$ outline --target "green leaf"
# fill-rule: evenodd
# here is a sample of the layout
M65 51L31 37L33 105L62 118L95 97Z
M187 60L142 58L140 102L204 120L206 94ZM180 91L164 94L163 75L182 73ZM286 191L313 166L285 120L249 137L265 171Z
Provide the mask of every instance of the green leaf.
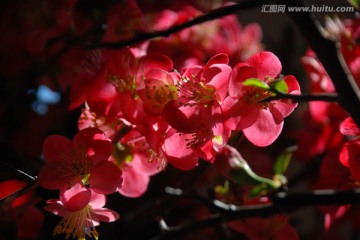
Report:
M248 194L249 199L250 198L253 198L266 195L268 192L273 190L274 189L269 186L269 185L263 183L261 184L260 184L252 188Z
M220 195L224 195L228 193L230 188L230 184L229 181L225 181L225 182L223 186L219 185L218 184L215 188L215 192Z
M239 184L246 185L256 185L264 183L274 189L277 187L276 183L271 179L266 178L259 176L253 172L249 165L248 164L244 159L235 158L234 157L233 162L236 166L234 168L230 170L229 174L232 181Z
M348 0L349 3L353 6L358 9L360 8L360 0Z
M245 86L252 86L260 88L266 90L270 90L269 84L268 86L265 82L262 81L262 80L255 78L250 78L246 80L242 83Z
M277 175L283 175L287 169L289 164L292 157L293 152L297 150L297 146L292 146L287 148L276 158L273 168L274 174Z
M259 181L255 178L254 178L252 174L249 174L249 172L241 168L239 169L231 169L229 174L232 181L239 184L244 185L256 185L261 183L261 181Z
M274 81L269 84L270 90L271 90L276 93L277 92L283 93L287 93L288 91L288 87L285 81L281 79L278 79Z

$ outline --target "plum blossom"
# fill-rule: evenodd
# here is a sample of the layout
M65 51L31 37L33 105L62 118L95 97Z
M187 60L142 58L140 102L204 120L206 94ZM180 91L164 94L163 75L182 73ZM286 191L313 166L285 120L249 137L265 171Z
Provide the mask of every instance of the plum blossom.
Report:
M108 161L113 149L111 141L106 137L102 131L96 128L87 128L78 132L75 136L72 142L68 139L62 136L56 135L49 136L45 141L43 146L45 163L38 176L40 185L45 188L53 190L57 189L61 189L61 194L65 194L74 185L80 183L83 188L87 186L99 193L105 194L114 193L121 184L121 171L112 162Z
M54 230L54 235L62 234L65 233L66 239L72 238L76 238L79 240L85 240L87 236L96 238L97 240L99 235L95 228L97 226L100 224L100 221L108 222L112 222L118 219L119 215L115 212L107 208L103 208L106 202L105 195L101 194L91 191L91 198L87 199L87 203L84 207L79 209L73 210L69 208L72 204L76 204L77 199L75 199L67 205L62 202L61 199L51 199L47 201L47 205L44 209L56 215L62 216L63 218L57 225Z
M235 67L229 82L229 95L224 101L222 105L226 121L225 125L233 130L242 130L247 139L254 144L258 146L267 146L274 142L280 134L283 127L283 121L295 108L298 104L282 100L276 100L268 102L261 102L266 98L272 95L271 91L252 86L245 86L243 82L251 78L259 79L267 86L278 80L282 67L278 58L272 52L261 52L252 56L244 63L238 63ZM298 83L294 76L289 75L279 79L286 83L288 92L286 93L297 94L301 91Z

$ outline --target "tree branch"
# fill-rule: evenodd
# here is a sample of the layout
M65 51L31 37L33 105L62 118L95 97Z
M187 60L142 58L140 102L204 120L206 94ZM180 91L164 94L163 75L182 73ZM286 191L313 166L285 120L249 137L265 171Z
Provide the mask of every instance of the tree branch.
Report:
M360 189L354 189L347 191L323 190L319 190L307 193L295 193L277 192L271 199L271 203L246 206L237 206L232 204L228 204L215 200L213 203L213 207L218 209L218 213L216 213L203 220L180 226L174 226L174 227L166 225L165 221L161 219L160 224L163 234L152 239L153 240L162 240L179 238L188 234L208 227L212 227L232 220L237 220L252 217L268 217L275 214L290 213L302 207L320 205L335 205L356 204L360 204ZM174 194L178 197L182 195Z
M212 20L220 18L228 15L233 14L239 11L243 11L257 7L267 1L265 0L261 0L255 1L251 0L247 0L240 3L227 6L216 9L206 14L202 15L184 23L171 27L165 30L147 33L140 32L136 33L135 37L127 40L116 42L105 42L97 44L92 45L88 45L84 46L88 49L103 48L120 48L135 44L158 37L166 37L172 34L193 26L199 24Z
M288 12L304 37L306 38L310 46L315 53L330 77L334 85L339 96L339 103L349 114L354 120L359 127L360 125L360 111L357 110L360 106L360 91L352 75L349 70L340 50L340 43L326 38L322 33L321 27L314 15L308 12ZM285 1L287 0L277 0L276 3L293 7L305 6L301 0Z
M288 99L292 100L294 102L300 102L319 101L334 102L338 102L339 98L337 94L333 93L328 93L308 94L303 94L299 95L291 94L286 94L278 92L275 96L268 97L260 101L261 102L268 102L273 100Z
M2 165L11 171L14 171L12 172L16 173L21 176L26 178L29 182L34 182L36 181L36 177L32 176L29 174L19 169L17 169L17 168L10 165L3 161L0 161L1 166Z

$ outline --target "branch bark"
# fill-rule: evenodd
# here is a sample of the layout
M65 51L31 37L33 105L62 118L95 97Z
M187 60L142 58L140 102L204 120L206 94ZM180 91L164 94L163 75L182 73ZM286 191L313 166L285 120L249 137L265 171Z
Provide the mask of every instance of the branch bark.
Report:
M315 53L330 77L334 85L339 96L339 103L349 114L354 120L359 127L360 125L360 111L358 111L360 104L360 91L352 75L349 70L340 50L340 42L336 42L325 37L322 33L320 24L317 20L314 15L308 12L288 12L288 13L295 23L304 37L306 38L310 46ZM300 7L304 6L303 2L300 0L285 1L287 0L277 0L276 3L292 7Z
M274 100L286 99L290 99L294 102L300 102L319 101L334 102L338 102L339 98L337 94L333 93L329 93L309 94L303 94L299 95L293 94L288 94L280 93L280 92L275 94L277 95L275 96L268 97L260 101L262 102L266 102Z
M195 222L185 225L172 227L167 225L163 220L160 222L163 232L163 234L152 239L153 240L177 239L188 234L208 227L212 227L232 220L237 220L252 217L268 217L275 214L290 213L300 208L308 206L325 205L335 205L356 204L360 204L360 189L354 189L346 191L324 190L319 190L307 193L295 193L277 192L271 199L271 203L258 205L244 206L237 206L220 202L216 200L213 203L213 208L218 208L218 213L216 213L203 220ZM208 201L206 205L210 203Z
M261 0L255 1L251 0L247 0L240 3L227 6L216 9L206 14L202 15L184 23L177 25L165 30L147 33L143 33L141 32L137 33L135 37L131 39L126 40L117 42L105 42L97 44L92 45L88 45L84 46L88 49L105 48L120 48L128 46L135 44L158 37L166 37L172 34L193 26L199 24L212 20L220 18L228 15L233 14L239 11L243 11L257 7L266 2L266 0Z

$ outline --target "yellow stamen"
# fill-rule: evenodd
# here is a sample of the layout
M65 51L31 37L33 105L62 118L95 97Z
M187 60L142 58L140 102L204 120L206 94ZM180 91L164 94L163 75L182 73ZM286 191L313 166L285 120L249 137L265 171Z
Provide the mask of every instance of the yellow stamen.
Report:
M54 235L65 234L66 240L72 237L72 239L85 240L86 236L98 239L98 233L95 228L91 220L90 206L86 206L86 207L79 211L71 212L60 221L57 225L54 230Z

